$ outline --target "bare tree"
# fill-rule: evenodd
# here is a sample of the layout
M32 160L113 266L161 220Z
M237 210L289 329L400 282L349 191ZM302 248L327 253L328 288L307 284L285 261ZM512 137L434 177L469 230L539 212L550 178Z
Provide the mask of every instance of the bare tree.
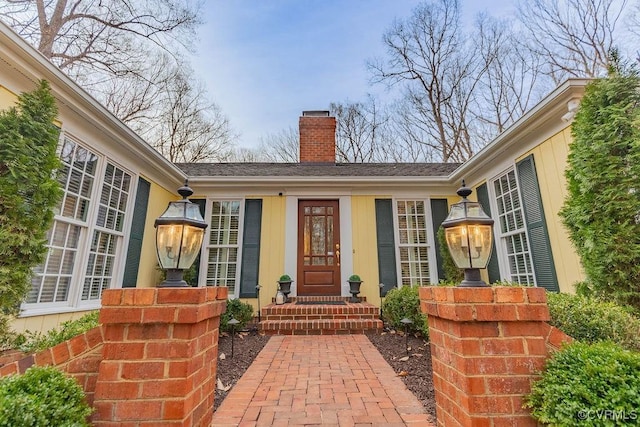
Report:
M147 133L155 148L164 156L172 162L187 162L220 161L227 160L231 154L230 148L233 136L228 125L228 121L215 103L205 103L204 91L203 87L194 87L188 74L189 70L182 67L176 67L171 77L165 80L162 89L164 96L162 109L159 113L162 120L156 121L157 125L149 129Z
M568 77L601 77L606 75L610 64L609 56L614 48L614 37L618 23L627 5L628 0L519 0L517 16L522 26L527 32L528 46L533 53L544 60L546 73L558 84Z
M383 39L387 49L387 60L369 63L374 82L385 82L390 85L402 84L406 101L414 108L405 110L405 117L420 127L419 132L406 133L417 142L426 145L438 154L438 160L445 162L457 162L467 160L475 151L469 114L476 88L487 67L480 61L477 47L466 38L461 22L459 0L437 0L431 3L424 3L415 8L411 17L404 21L396 21Z
M387 154L384 150L384 145L388 140L388 132L389 116L373 96L368 95L365 101L359 102L330 103L330 111L336 118L336 157L338 162L360 163L386 161Z
M472 114L477 124L476 136L484 142L489 141L504 130L533 106L548 90L552 89L552 83L542 75L542 58L522 46L523 35L515 30L511 21L493 18L485 14L481 14L476 18L474 39L478 44L486 70L480 81Z
M199 21L199 4L184 0L2 0L0 15L26 39L61 69L72 68L81 64L86 66L116 72L122 69L122 65L127 63L133 49L131 43L145 40L169 52L177 42L186 47L195 33L195 29Z
M182 52L189 49L199 21L201 0L0 0L0 17L4 19L54 63L90 92L119 118L143 136L171 161L209 161L222 159L228 156L233 136L227 119L216 104L207 100L206 92L195 78L185 78L188 67L182 59Z
M269 134L265 137L261 139L261 142L258 148L259 157L264 161L280 163L297 163L299 160L299 130L293 127L291 127L274 134Z

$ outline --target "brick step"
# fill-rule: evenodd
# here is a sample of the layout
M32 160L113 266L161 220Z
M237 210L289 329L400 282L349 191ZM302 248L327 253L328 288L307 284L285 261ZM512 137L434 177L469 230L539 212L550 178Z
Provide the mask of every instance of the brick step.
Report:
M383 324L380 319L318 319L314 320L265 320L260 323L260 331L268 335L328 335L378 333L382 332Z
M262 320L307 320L330 319L342 320L347 319L375 319L379 318L379 309L375 307L352 308L325 306L306 307L296 306L288 308L289 307L276 306L278 307L268 307L262 310Z
M270 335L310 335L361 334L367 332L379 333L383 326L379 318L380 314L379 308L367 302L364 298L356 303L350 302L350 297L330 297L315 296L311 297L292 297L287 303L279 305L271 304L261 309L261 322L258 328L264 333ZM344 300L344 304L322 304L322 302L335 302ZM315 304L299 304L302 302L315 302Z

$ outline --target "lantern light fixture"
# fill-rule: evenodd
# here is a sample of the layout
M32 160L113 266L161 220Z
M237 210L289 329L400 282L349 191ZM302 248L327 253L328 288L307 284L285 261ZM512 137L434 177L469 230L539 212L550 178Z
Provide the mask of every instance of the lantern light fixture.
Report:
M484 287L489 286L481 279L480 270L486 268L490 258L492 249L493 229L494 220L484 212L480 203L467 200L472 191L462 180L462 187L456 192L462 198L461 202L452 205L449 214L442 224L445 234L447 245L454 262L458 268L464 269L464 280L457 286L464 287Z
M161 269L166 270L166 279L157 287L187 287L188 285L183 279L184 270L189 269L199 254L207 224L200 213L200 207L187 199L194 193L186 180L184 185L178 189L178 193L184 199L171 202L163 214L155 220L157 257Z

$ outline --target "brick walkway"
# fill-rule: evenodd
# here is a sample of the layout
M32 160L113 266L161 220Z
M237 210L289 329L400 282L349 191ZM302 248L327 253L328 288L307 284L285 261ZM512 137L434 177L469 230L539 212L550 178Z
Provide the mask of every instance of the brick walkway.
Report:
M429 427L433 426L419 401L405 386L371 343L364 335L347 335L343 336L273 336L215 413L211 424L216 427L237 426L247 427L310 426L397 427L411 426Z

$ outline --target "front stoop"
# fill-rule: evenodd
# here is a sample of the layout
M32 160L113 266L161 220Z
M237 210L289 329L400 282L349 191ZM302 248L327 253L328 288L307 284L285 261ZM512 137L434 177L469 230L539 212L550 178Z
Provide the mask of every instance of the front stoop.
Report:
M383 326L378 307L366 302L364 297L360 303L349 303L349 297L292 297L288 303L280 305L271 304L261 309L262 320L259 325L260 331L268 335L336 335L374 333L381 333ZM296 303L303 301L346 301L345 305L320 304L316 305L301 305Z

